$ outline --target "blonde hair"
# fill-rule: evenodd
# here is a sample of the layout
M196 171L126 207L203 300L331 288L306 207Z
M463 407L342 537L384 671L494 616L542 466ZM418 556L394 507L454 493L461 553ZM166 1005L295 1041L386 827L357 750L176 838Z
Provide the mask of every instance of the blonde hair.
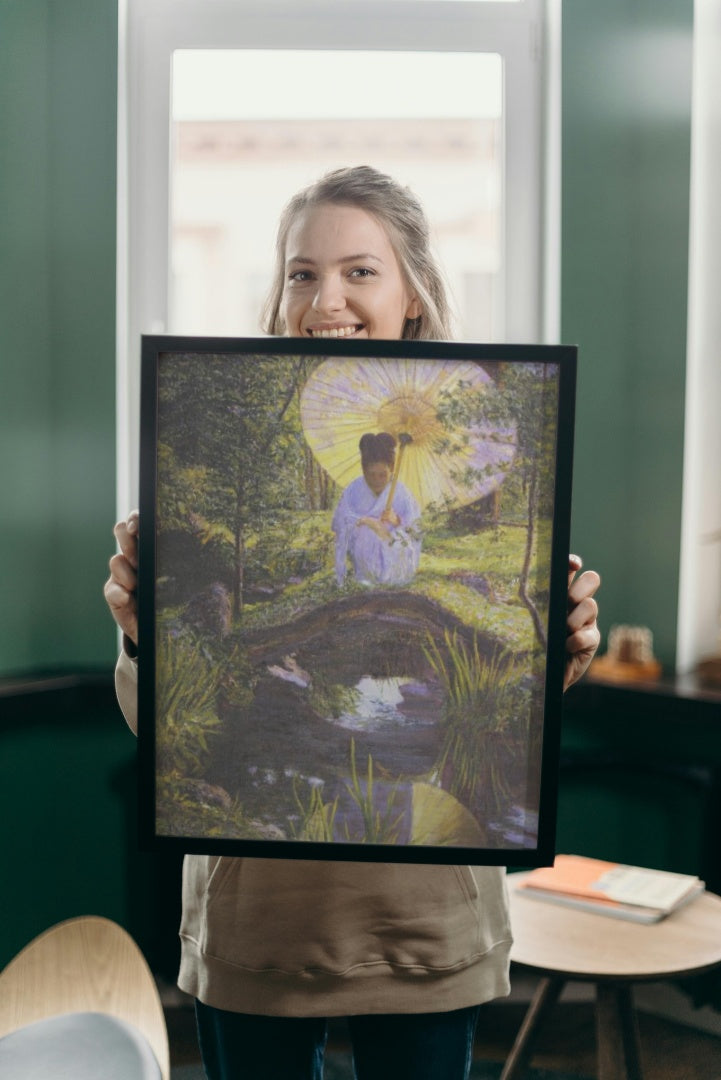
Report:
M392 178L369 166L340 168L327 174L292 198L281 215L276 242L276 258L273 284L264 308L262 328L266 333L282 336L286 330L281 311L285 280L285 264L288 233L298 216L308 208L328 203L358 207L373 215L385 228L393 247L405 280L420 302L421 314L415 319L406 319L401 336L405 339L448 340L452 337L450 308L442 275L431 252L428 222L422 205L410 189L401 185Z

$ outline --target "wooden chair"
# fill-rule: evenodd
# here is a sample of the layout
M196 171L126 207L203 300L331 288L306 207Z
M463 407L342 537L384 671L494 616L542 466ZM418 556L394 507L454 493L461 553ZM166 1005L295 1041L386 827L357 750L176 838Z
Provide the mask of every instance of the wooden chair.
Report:
M112 1054L102 1067L102 1075L144 1079L153 1075L168 1080L170 1073L168 1039L164 1015L155 982L142 953L127 932L109 919L86 915L60 923L33 939L0 974L0 1074L3 1074L3 1055L13 1063L13 1076L21 1076L27 1059L40 1052L44 1040L63 1056L65 1072L44 1072L49 1080L55 1075L81 1077L101 1074L83 1070L93 1046L113 1046ZM68 1067L68 1047L78 1054L77 1068ZM126 1067L122 1066L125 1044L129 1050Z

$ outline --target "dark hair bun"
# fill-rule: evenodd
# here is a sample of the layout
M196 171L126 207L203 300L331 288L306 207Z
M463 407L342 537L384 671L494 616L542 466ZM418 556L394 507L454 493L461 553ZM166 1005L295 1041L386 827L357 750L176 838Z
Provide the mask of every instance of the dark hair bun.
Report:
M361 437L359 444L361 455L361 462L363 467L380 462L393 468L395 461L396 438L391 434L384 431L378 434L366 433Z

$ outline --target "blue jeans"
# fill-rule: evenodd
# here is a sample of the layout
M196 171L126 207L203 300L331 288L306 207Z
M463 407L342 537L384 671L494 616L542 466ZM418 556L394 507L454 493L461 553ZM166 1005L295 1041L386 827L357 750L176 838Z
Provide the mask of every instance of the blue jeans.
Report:
M201 1055L208 1080L321 1080L328 1024L326 1018L294 1018L259 1016L224 1011L195 1002ZM445 1013L352 1016L348 1018L356 1080L467 1080L471 1066L473 1042L479 1006Z

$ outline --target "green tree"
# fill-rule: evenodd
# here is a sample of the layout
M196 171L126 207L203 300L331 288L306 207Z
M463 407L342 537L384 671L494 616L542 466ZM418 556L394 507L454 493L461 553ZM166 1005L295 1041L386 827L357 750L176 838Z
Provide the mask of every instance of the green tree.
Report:
M538 639L545 649L547 641L546 631L529 586L538 533L539 516L550 512L553 502L555 475L555 436L557 420L557 366L548 364L502 362L494 366L494 378L483 390L477 390L467 387L463 393L447 396L438 407L438 416L447 430L467 429L470 433L475 427L485 423L503 433L515 428L516 454L506 466L507 474L515 473L520 479L525 493L526 539L523 562L519 572L519 598L529 612ZM472 482L471 470L466 467L463 471L465 483ZM475 472L479 480L483 478L481 472Z
M249 536L277 523L279 516L304 505L306 487L304 473L304 443L297 414L297 394L307 363L306 358L266 356L240 358L231 354L201 355L188 353L159 368L158 442L169 449L175 475L196 483L194 506L176 507L177 516L185 518L186 527L195 530L202 540L221 539L231 546L233 608L236 616L242 611ZM170 468L166 479L172 484L173 479Z

